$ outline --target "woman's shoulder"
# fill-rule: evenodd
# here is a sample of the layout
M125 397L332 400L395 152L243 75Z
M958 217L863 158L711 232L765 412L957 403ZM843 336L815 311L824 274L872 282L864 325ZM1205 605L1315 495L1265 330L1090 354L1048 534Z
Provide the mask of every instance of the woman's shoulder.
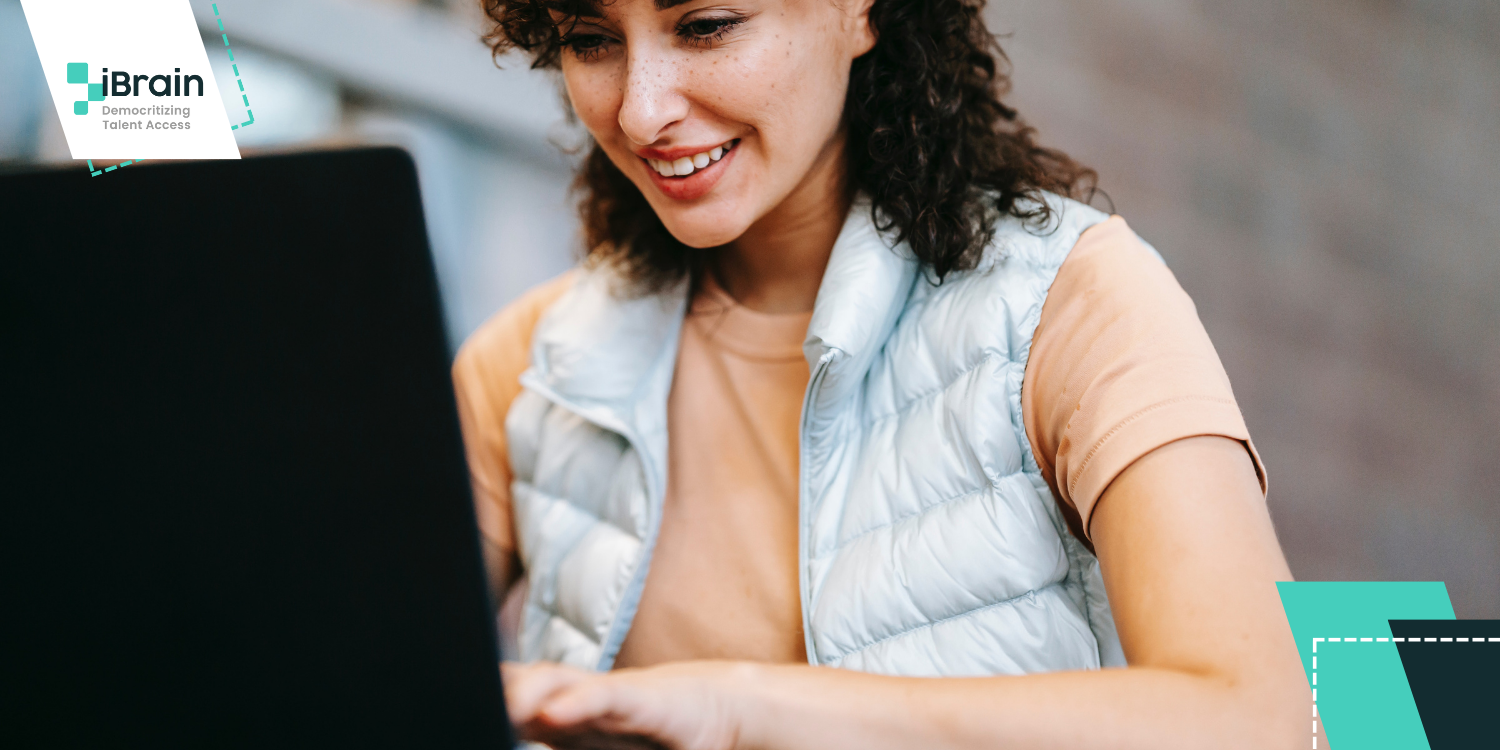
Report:
M1134 461L1168 442L1199 435L1221 435L1244 443L1265 480L1224 369L1192 301L1156 251L1138 237L1122 217L1114 216L1087 229L1074 244L1051 285L1034 332L1021 392L1024 423L1043 474L1057 488L1061 500L1077 509L1085 529L1094 504L1115 477Z
M1081 202L1054 194L1042 194L1038 199L1019 202L1014 211L998 219L984 254L974 269L956 272L941 280L928 277L927 284L918 286L909 302L920 302L948 320L952 317L942 311L953 304L970 309L968 314L992 326L997 314L1014 324L1005 330L1019 344L1029 339L1043 305L1060 292L1054 281L1062 275L1072 275L1085 268L1091 275L1126 269L1134 276L1143 274L1155 282L1136 289L1110 284L1110 289L1123 291L1127 297L1150 293L1169 273L1156 250L1139 238L1122 217L1110 215Z
M577 278L578 270L570 270L530 289L486 320L465 341L454 360L454 376L460 389L477 384L518 381L520 374L528 367L531 341L538 322L550 307L573 286Z
M1111 220L1110 215L1078 200L1052 193L1043 192L1017 201L1010 211L999 218L993 227L993 237L980 268L988 270L996 267L1016 269L1036 268L1054 271L1063 263L1084 234L1095 227Z

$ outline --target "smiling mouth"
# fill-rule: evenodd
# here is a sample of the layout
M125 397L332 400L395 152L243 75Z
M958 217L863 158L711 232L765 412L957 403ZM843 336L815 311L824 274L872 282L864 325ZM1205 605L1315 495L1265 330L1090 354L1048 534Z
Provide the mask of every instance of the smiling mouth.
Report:
M641 157L648 166L664 178L680 178L687 177L721 159L738 145L740 139L734 139L721 145L700 153L670 161Z

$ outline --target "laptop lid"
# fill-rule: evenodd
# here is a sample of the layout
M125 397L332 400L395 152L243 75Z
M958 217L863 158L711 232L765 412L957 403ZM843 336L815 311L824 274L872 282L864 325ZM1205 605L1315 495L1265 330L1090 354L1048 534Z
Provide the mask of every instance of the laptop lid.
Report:
M375 149L192 163L140 164L92 178L84 168L0 177L0 486L7 564L5 701L15 718L5 732L19 746L162 747L341 746L508 747L511 742L438 298L413 165L404 151Z

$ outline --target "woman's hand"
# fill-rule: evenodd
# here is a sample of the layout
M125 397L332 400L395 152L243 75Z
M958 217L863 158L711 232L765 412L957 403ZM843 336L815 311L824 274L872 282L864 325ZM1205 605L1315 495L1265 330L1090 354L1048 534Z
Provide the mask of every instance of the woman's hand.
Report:
M621 749L730 750L737 747L740 733L740 711L746 702L744 687L752 681L756 666L737 662L698 661L670 664L644 669L626 669L602 674L548 663L501 665L509 712L523 739L545 743L559 750Z

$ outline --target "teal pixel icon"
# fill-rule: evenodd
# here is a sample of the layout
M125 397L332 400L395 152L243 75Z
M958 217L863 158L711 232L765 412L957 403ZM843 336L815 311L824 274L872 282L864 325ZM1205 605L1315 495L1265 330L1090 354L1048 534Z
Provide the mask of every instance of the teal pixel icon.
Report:
M88 64L85 62L67 63L67 83L72 84L83 84L87 86L87 101L74 101L74 115L88 115L88 101L104 101L104 83L89 83Z

